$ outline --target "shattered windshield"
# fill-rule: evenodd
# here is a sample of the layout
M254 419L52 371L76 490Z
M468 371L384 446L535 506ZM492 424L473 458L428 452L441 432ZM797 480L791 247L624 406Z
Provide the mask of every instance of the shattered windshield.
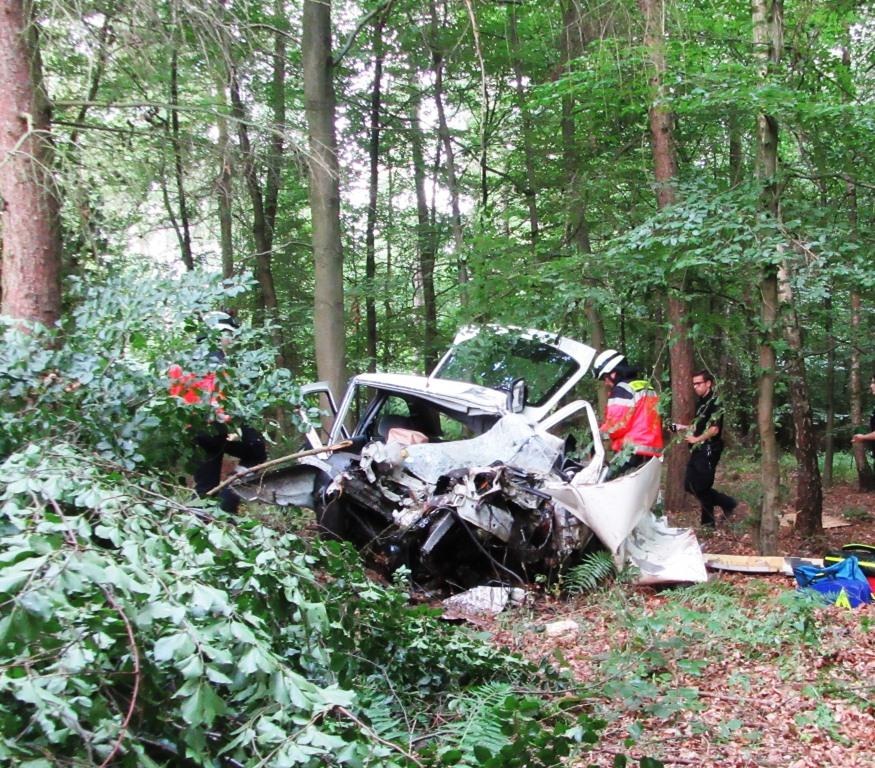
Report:
M483 329L477 335L455 345L447 358L434 374L436 378L463 381L494 389L509 389L515 380L521 378L525 380L528 394L527 399L528 404L537 407L546 402L579 368L578 362L571 356L541 341L512 332Z

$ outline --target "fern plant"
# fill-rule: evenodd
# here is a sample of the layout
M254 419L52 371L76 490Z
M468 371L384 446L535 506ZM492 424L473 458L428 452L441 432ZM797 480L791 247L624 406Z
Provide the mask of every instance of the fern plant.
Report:
M570 568L565 575L564 584L566 592L571 595L577 595L591 592L617 578L617 572L612 556L605 549L585 554L580 563Z

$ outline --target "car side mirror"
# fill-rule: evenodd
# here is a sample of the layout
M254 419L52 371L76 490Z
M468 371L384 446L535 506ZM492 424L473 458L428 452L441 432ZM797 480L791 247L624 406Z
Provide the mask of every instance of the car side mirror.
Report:
M507 406L509 411L513 413L521 413L527 405L527 386L524 378L515 379L508 393L508 399Z

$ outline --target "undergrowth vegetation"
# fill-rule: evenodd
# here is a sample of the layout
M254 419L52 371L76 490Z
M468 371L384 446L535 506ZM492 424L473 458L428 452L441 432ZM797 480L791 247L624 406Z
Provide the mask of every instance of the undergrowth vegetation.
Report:
M193 766L425 766L429 765L556 766L568 755L598 742L602 725L568 681L498 649L473 632L440 622L430 608L410 606L403 583L383 587L368 580L354 550L335 542L314 542L255 521L233 519L176 483L192 421L210 414L180 409L167 394L167 368L174 362L197 371L210 341L198 338L197 315L227 298L235 286L182 283L175 294L166 285L139 276L81 295L70 326L50 332L23 333L8 325L0 365L0 607L0 762L37 768L62 765ZM228 410L253 421L278 402L296 403L296 387L271 369L270 347L235 349Z
M614 588L613 599L602 594L599 602L611 604L611 622L615 624L616 643L607 654L599 658L598 672L592 682L603 701L602 715L608 719L612 712L640 712L642 716L668 721L680 716L695 717L709 706L700 693L712 671L740 654L748 668L755 668L759 661L777 665L788 675L793 673L806 649L816 645L820 631L816 613L823 607L818 601L791 590L776 598L769 595L755 582L750 582L743 592L731 584L719 580L672 590L670 600L645 602L640 596L623 594ZM744 681L738 678L725 683L744 690Z

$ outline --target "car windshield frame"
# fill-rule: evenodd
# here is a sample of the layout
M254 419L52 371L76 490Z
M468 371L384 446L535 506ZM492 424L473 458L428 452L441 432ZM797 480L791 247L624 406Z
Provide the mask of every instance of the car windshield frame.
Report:
M456 342L432 374L432 378L462 381L497 390L509 391L516 380L525 380L527 389L527 404L537 408L548 402L563 385L580 371L582 365L574 356L543 340L526 332L503 328L499 329L487 328Z

